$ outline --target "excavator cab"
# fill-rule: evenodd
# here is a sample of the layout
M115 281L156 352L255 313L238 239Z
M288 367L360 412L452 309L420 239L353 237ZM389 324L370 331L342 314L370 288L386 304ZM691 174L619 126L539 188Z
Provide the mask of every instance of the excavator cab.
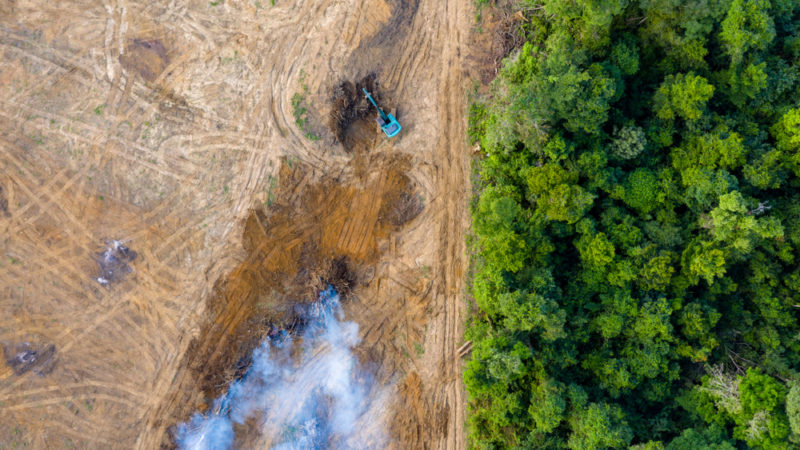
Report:
M378 124L383 132L390 138L396 136L401 131L402 127L396 119L391 113L387 114L379 107L368 91L363 87L362 90L370 102L374 105L380 115L377 119Z

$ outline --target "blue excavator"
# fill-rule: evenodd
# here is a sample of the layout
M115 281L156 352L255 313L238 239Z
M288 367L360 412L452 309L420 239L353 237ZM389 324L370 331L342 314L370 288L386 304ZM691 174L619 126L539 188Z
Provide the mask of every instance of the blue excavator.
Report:
M377 121L382 131L390 138L396 136L401 131L402 127L396 119L391 113L387 114L380 108L368 91L363 87L362 90L366 96L366 97L376 108L379 114Z

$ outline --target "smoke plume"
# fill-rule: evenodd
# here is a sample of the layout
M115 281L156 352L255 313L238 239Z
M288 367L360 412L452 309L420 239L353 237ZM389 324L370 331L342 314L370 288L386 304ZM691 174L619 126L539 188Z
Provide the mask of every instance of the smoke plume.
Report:
M359 342L357 323L344 321L337 291L329 287L309 309L306 328L296 340L284 332L264 339L253 355L251 366L243 377L232 384L225 395L215 400L209 411L204 414L196 413L189 421L178 425L176 439L179 447L185 449L224 449L233 447L235 437L234 424L242 424L249 419L255 419L265 447L285 449L303 448L359 448L380 447L385 444L382 426L374 426L383 407L383 395L374 391L372 375L361 368L351 349Z

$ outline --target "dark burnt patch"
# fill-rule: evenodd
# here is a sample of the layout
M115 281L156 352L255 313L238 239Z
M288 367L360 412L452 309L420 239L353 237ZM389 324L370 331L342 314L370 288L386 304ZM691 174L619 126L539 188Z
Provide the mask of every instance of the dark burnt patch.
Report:
M127 70L132 71L138 74L145 80L149 82L153 82L158 78L168 65L170 60L167 49L159 39L147 39L135 38L129 42L126 47L125 52L119 59L122 66Z
M351 290L355 285L357 281L356 273L352 269L349 259L345 256L340 256L328 261L325 275L323 278L323 284L332 286L343 299L346 299Z
M380 102L380 97L377 91L376 77L373 73L356 82L344 81L334 87L331 97L332 106L329 121L329 126L337 141L343 144L346 150L351 151L356 148L369 146L376 136L377 126L374 121L377 116L377 112L366 97L361 89L366 88L376 101Z
M8 210L8 201L6 197L2 186L0 186L0 217L10 217L10 214Z
M49 374L53 370L56 361L55 357L56 349L54 344L37 344L29 342L23 342L13 345L3 345L4 355L7 364L9 365L16 375L22 375L30 371L42 376Z
M99 268L99 273L95 280L103 286L109 285L120 280L133 271L133 269L129 264L137 258L137 253L125 245L122 241L113 240L108 243L108 247L104 251L99 253L95 256L95 260L98 264Z

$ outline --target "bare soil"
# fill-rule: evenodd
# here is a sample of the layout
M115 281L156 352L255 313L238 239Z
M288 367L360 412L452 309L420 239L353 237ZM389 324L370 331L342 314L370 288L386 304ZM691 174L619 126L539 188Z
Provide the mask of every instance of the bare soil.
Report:
M385 418L395 448L464 448L464 392L460 378L465 260L464 234L468 224L469 166L464 134L469 34L474 16L468 2L417 0L312 0L240 1L108 2L17 0L0 4L0 339L5 355L0 364L0 448L27 445L37 448L153 448L172 445L170 429L193 412L202 409L247 367L250 350L271 328L296 326L298 312L323 284L332 283L346 293L345 314L360 325L359 355L392 394ZM387 141L353 95L353 114L331 127L342 85L357 86L373 75L375 92L385 109L394 110L404 129L399 137ZM306 129L298 127L291 102L297 93L309 107Z

